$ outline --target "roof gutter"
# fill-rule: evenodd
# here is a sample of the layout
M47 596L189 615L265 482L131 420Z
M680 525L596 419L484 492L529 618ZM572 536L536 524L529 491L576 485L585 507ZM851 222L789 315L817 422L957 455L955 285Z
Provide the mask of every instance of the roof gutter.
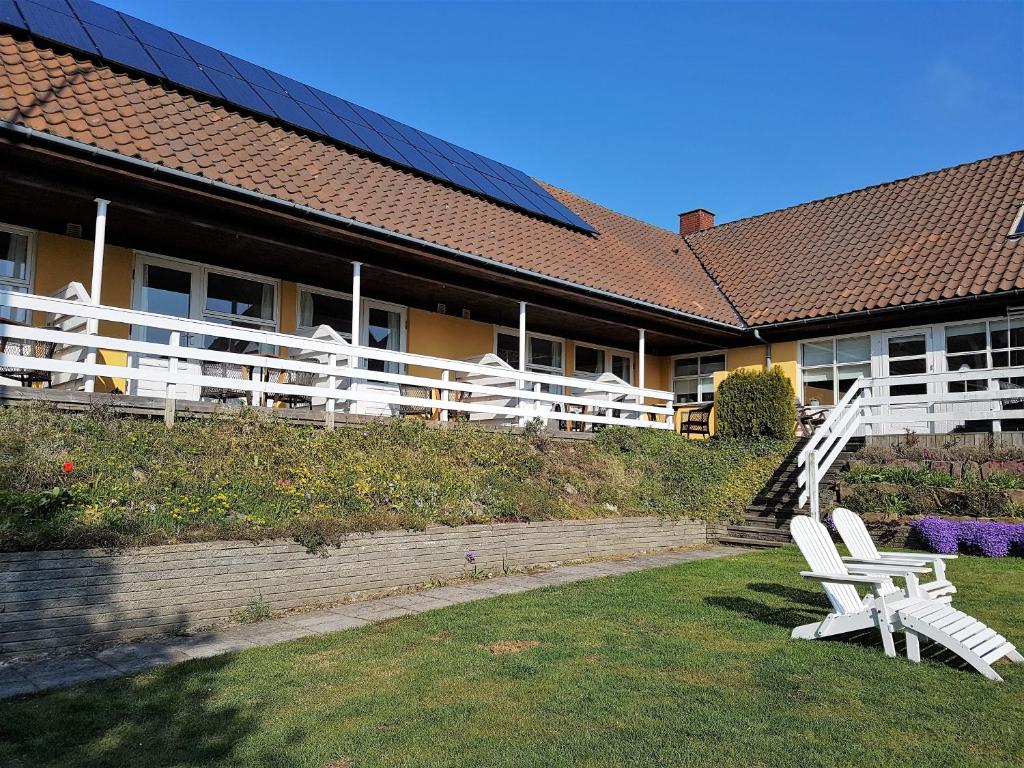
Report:
M760 339L760 330L783 330L793 327L799 327L811 324L841 321L876 315L894 314L914 310L920 310L952 303L962 303L971 301L994 300L1019 296L1024 296L1024 289L1014 289L1007 291L945 298L881 308L876 308L845 313L836 313L815 317L758 325L751 328L756 338Z
M534 280L563 287L699 323L733 331L745 331L746 327L719 321L638 299L507 264L482 256L418 238L347 217L278 198L231 184L137 158L0 119L0 128L30 139L34 138L94 156L139 167L249 198L383 237L419 247L434 250Z

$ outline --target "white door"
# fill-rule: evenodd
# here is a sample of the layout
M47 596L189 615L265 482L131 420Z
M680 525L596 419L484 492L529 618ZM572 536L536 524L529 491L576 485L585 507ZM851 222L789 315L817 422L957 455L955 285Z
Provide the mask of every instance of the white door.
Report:
M362 306L360 341L361 345L369 348L399 352L405 350L406 309L402 306L369 300L364 300ZM369 370L395 374L402 372L403 366L397 362L378 360L362 359L362 367ZM361 383L358 388L386 391L396 395L401 391L399 385L391 382L377 381L371 379ZM395 415L395 411L391 406L373 403L363 403L357 410L362 413L375 416L388 415Z
M133 306L138 310L176 317L195 319L201 319L201 307L198 299L201 275L199 267L140 255L137 259L134 279ZM154 343L169 343L171 331L137 326L132 328L132 339ZM165 397L167 390L163 383L152 381L136 381L132 393L142 396ZM134 365L140 368L157 368L167 370L168 357L135 354ZM198 388L191 385L176 385L173 396L178 399L198 399ZM178 360L177 370L199 374L199 365L193 361ZM189 334L181 334L181 346L194 346L198 341Z
M882 376L897 376L929 373L935 371L931 329L924 328L882 334ZM933 431L933 425L927 421L904 421L905 416L928 413L929 409L928 403L890 404L884 412L901 415L900 421L884 424L879 432L883 434L900 434L907 430L922 433ZM925 383L892 384L884 394L891 397L919 396L923 398L932 392L933 384Z

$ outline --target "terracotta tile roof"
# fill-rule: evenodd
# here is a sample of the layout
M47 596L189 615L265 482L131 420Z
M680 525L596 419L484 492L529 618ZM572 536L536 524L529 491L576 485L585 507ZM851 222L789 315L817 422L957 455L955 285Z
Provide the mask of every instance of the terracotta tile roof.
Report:
M677 234L626 217L557 188L544 185L559 200L599 230L597 237L555 225L431 180L181 92L136 78L67 54L58 54L39 44L0 33L0 119L340 215L518 267L724 323L742 325L740 319Z
M1007 236L1024 197L1024 151L1020 151L884 184L722 225L685 238L750 326L1024 288L1024 238Z

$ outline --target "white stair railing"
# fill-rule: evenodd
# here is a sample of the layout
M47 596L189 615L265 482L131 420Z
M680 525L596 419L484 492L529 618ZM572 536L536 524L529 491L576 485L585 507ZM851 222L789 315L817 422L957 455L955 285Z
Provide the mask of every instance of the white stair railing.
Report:
M944 432L963 427L970 421L998 424L1000 420L1010 419L1024 421L1024 366L1008 367L882 377L858 378L797 456L802 471L798 474L799 508L809 505L811 516L820 517L819 485L821 481L852 438L859 434L898 434L910 429ZM891 395L891 388L900 387L903 392L910 386L925 387L925 393Z

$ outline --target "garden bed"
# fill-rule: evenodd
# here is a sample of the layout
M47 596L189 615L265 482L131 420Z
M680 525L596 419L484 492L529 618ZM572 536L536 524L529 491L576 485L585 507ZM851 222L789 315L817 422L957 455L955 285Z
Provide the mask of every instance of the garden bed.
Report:
M221 540L290 538L317 552L340 542L347 533L486 523L643 516L684 517L711 521L737 514L768 479L793 444L787 441L689 440L661 431L620 428L603 429L594 441L560 440L531 429L525 435L487 431L466 425L434 430L417 421L389 420L323 431L244 411L224 418L182 421L169 430L158 421L116 415L103 410L68 415L37 404L0 409L0 551L118 546Z

